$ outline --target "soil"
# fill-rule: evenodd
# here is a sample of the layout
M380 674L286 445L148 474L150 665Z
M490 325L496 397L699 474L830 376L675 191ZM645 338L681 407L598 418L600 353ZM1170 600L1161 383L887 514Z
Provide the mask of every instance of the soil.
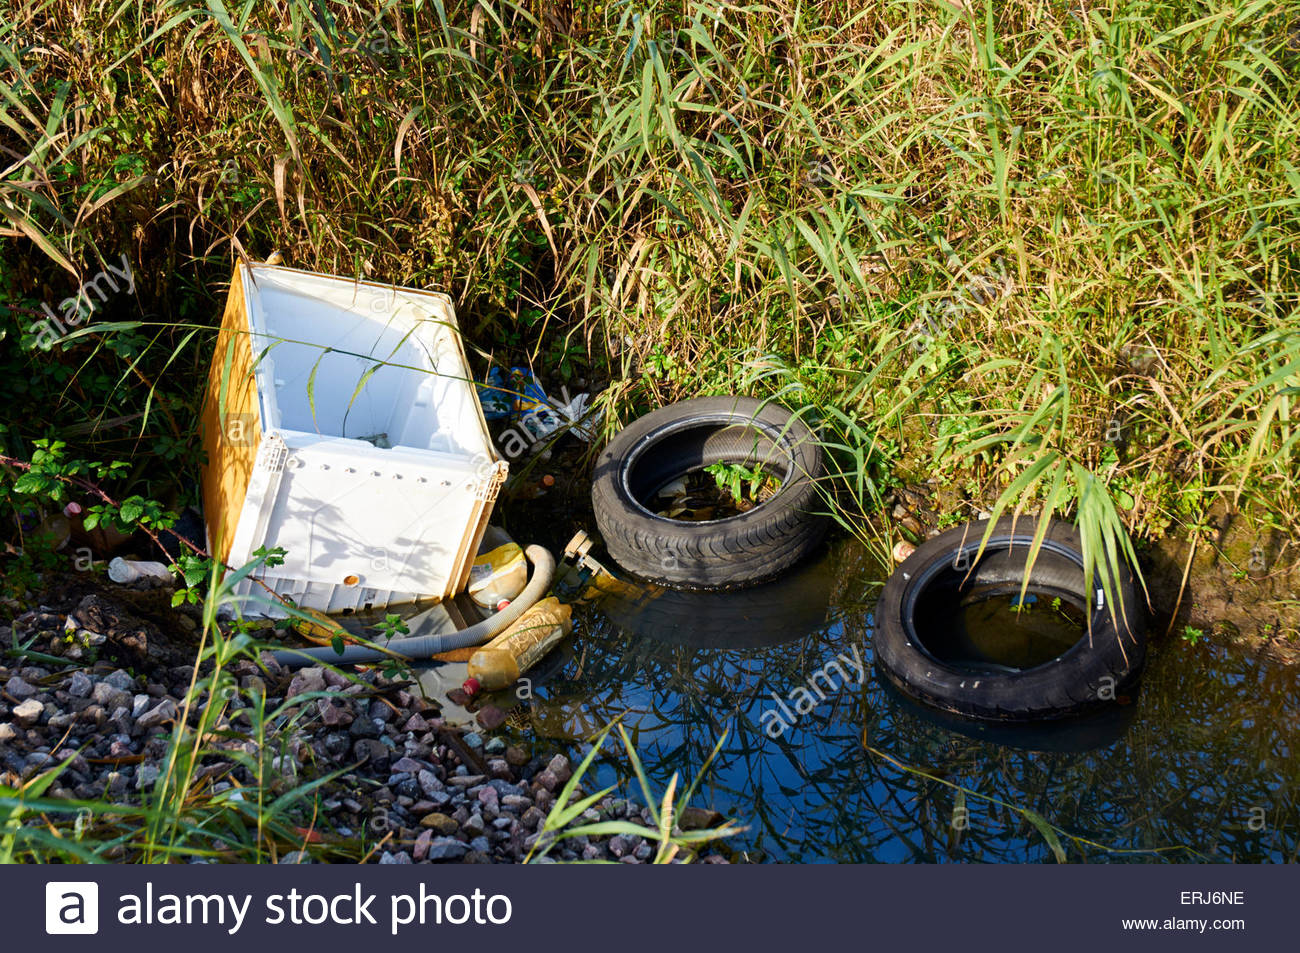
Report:
M1146 548L1142 566L1153 606L1161 613L1155 617L1156 631L1178 634L1190 627L1218 641L1233 644L1258 655L1290 664L1300 663L1300 546L1247 516L1222 507L1210 516L1210 528L1195 540L1194 552L1191 539L1170 537ZM1188 576L1185 587L1181 584L1185 571Z
M49 574L38 608L15 617L12 627L14 636L20 643L39 633L52 634L56 628L63 634L50 636L47 651L75 661L107 663L147 674L193 664L199 641L198 609L192 607L172 608L172 588L136 588L114 584L90 573Z

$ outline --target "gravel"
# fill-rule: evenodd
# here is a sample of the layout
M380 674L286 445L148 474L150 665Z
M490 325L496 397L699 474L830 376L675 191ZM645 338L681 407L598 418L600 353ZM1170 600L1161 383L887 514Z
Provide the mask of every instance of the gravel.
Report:
M573 776L568 757L529 750L529 739L503 737L481 728L460 733L443 723L438 705L410 694L410 684L369 669L352 680L318 667L287 673L264 656L262 666L241 658L227 666L241 695L222 710L197 772L204 791L223 798L256 798L259 760L268 798L334 774L286 820L321 833L324 844L355 845L360 857L375 841L385 841L371 863L520 863L530 849L553 838L542 830L556 795ZM196 674L192 664L175 665L181 655L145 656L129 671L67 647L68 616L45 609L20 617L24 635L36 634L33 650L63 657L63 665L0 664L0 785L17 785L62 764L62 772L46 796L135 804L150 794L164 769L174 726L186 710L183 700ZM546 860L609 860L641 863L654 855L654 843L621 835L567 839L554 843ZM618 818L640 823L649 810L623 799L607 797L583 813L579 823ZM242 709L263 694L267 712L287 704L293 714L270 726L263 752ZM116 638L111 601L82 599L72 629L94 609L96 629ZM312 844L281 856L279 863L312 863ZM198 724L206 697L198 696L188 712L191 727ZM152 628L145 631L150 654L161 641ZM133 621L127 634L135 640L145 628Z

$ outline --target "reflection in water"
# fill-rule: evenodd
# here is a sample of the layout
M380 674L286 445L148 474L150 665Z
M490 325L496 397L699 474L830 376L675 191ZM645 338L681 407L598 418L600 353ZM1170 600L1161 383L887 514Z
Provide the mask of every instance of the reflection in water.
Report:
M774 586L728 594L665 594L662 599L579 609L576 638L551 677L536 683L525 734L578 743L621 714L653 780L661 787L676 770L693 779L723 731L729 735L695 799L749 825L730 845L751 860L827 861L1040 861L1053 856L1042 835L1019 809L1029 809L1069 835L1061 840L1071 860L1296 860L1300 761L1295 757L1298 678L1294 670L1205 645L1165 642L1153 646L1141 693L1090 720L1008 732L924 713L886 688L871 666L872 608L884 575L855 545L845 543L823 561ZM775 739L764 733L762 714L842 652L850 656L855 646L869 667L864 685L846 680ZM601 782L628 782L625 763L602 761ZM869 747L933 777L923 777L870 753ZM966 788L964 795L935 778Z

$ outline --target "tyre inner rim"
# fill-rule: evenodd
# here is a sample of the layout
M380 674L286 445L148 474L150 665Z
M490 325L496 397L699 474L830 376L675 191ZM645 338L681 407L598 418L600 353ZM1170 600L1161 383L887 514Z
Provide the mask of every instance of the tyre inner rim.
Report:
M991 540L977 563L978 538L954 551L951 558L932 565L911 582L903 601L903 623L909 639L930 659L949 668L974 674L1020 674L1054 663L1066 655L1089 644L1083 565L1077 554L1044 540L1025 590L1024 603L1020 602L1025 560L1033 538ZM1094 631L1098 631L1109 618L1109 609L1094 614ZM1104 608L1104 597L1098 585L1095 609Z
M646 435L628 455L620 475L626 497L646 516L661 521L696 526L708 526L744 518L766 506L785 492L792 475L793 450L781 429L747 417L717 415L692 418L656 430ZM744 512L718 519L682 521L659 515L648 506L663 489L675 481L715 463L740 464L752 469L757 465L770 476L780 481L780 486L771 496Z

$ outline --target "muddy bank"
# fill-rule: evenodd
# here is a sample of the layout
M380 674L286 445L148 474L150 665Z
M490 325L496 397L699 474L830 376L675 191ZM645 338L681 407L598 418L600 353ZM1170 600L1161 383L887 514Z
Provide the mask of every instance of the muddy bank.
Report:
M1194 537L1170 537L1143 548L1143 567L1156 616L1157 631L1211 638L1287 664L1300 664L1300 548L1289 537L1244 513L1232 513L1224 506L1211 514L1203 531Z

